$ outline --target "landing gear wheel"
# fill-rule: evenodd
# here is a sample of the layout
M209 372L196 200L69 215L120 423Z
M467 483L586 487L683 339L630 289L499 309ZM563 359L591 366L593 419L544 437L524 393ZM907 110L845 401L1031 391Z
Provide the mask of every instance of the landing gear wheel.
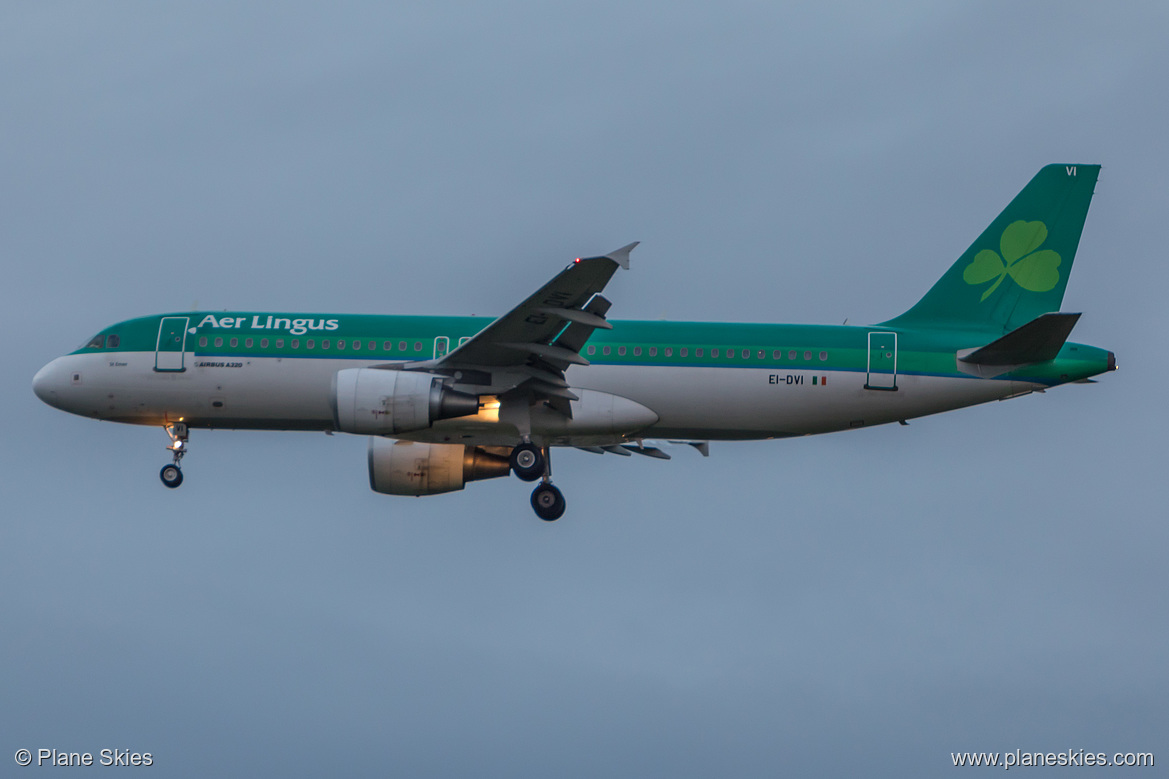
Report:
M511 469L520 480L527 481L534 481L544 475L545 469L545 462L539 448L530 443L523 443L512 449L509 459Z
M544 521L554 521L558 519L564 514L566 507L566 501L560 490L550 483L543 483L533 491L531 498L531 504L536 514Z
M183 480L183 476L181 471L177 464L167 464L160 470L160 478L165 486L172 489L180 486Z

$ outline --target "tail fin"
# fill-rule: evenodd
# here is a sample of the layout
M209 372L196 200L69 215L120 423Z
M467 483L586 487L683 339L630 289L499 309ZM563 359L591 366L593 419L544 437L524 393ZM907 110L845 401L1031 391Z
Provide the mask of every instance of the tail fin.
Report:
M1046 313L1059 311L1100 168L1099 165L1058 165L1045 166L913 308L885 324L892 327L935 326L1008 332Z

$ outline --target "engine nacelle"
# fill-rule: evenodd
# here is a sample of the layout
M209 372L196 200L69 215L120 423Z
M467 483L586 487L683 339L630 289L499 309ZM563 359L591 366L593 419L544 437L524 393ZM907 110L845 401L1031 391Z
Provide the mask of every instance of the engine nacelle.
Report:
M406 371L361 368L341 370L334 375L331 400L336 429L346 433L389 435L428 428L437 420L457 417L478 413L478 397L453 390L443 385L441 378L432 374Z
M483 448L456 444L432 444L390 440L371 436L368 456L370 485L374 491L387 494L416 496L437 494L463 489L467 481L507 476L511 468L506 453L494 453Z

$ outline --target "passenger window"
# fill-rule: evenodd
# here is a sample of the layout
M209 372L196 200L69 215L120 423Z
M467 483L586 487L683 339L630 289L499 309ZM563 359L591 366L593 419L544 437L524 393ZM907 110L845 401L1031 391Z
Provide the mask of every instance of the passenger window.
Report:
M267 349L269 345L269 340L265 338L266 339L261 339L260 345L262 349Z
M216 337L214 340L214 346L217 347L222 347L223 343L223 338L221 337Z
M249 349L253 347L254 341L252 338L247 338L245 341L245 348L249 348Z
M700 358L704 356L704 349L702 348L697 348L695 351L696 357L700 357Z
M811 360L812 353L809 351L805 351L803 357L805 361L807 361Z
M720 350L717 348L712 348L711 351L711 356L712 358L716 358L720 356Z
M344 350L346 347L346 342L343 340L338 340L337 345L337 349L340 350Z
M376 342L374 341L369 341L367 345L368 350L372 352L372 351L376 351Z
M422 347L422 342L417 340L414 344L414 351L419 352L417 351L421 351Z
M607 356L610 355L611 351L611 347L607 346L603 346L603 354Z
M751 355L751 350L747 349L742 350L742 355L743 359L749 359ZM760 351L759 355L761 359L764 352Z
M392 351L392 341L384 341L383 344L383 351L387 352Z
M107 348L117 348L120 344L120 339L118 335L108 335L106 342Z
M590 345L587 350L587 354L591 355L595 355L596 348L594 345Z
M292 349L299 349L299 339L292 339L290 344Z
M618 355L623 357L626 353L626 347L621 345L618 349Z
M688 356L688 348L684 347L683 346L680 350L680 356L684 358Z
M238 347L238 338L234 337L230 339L230 347L234 348Z
M104 336L100 335L94 337L86 346L86 348L97 348L99 349L104 347Z
M640 347L634 347L633 352L634 356L640 356L642 352L642 348Z
M822 361L826 361L828 356L826 351L821 351L819 354L819 359Z
M208 340L206 336L203 336L199 338L198 346L202 347L206 347L208 343Z
M327 339L323 339L321 345L323 350L328 350L331 346L331 342Z
M403 352L407 350L407 342L403 341L400 341L398 345L398 350Z
M284 346L284 340L282 339L276 339L275 343L275 347L278 349L282 349Z
M649 356L653 357L657 356L658 351L657 347L650 347L649 350Z
M797 352L794 350L790 350L788 353L788 359L791 360L795 360L797 357Z
M778 360L782 359L782 351L777 349L772 351L772 357L774 360Z
M306 339L306 348L311 350L315 348L315 339Z
M671 357L673 353L673 351L672 347L666 347L664 350L664 355L667 357Z

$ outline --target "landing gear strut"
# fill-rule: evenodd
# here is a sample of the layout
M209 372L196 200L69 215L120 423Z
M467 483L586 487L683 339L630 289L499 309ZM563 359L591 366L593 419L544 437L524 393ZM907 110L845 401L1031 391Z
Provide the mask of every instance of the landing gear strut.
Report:
M186 423L174 423L166 426L166 431L171 440L171 444L165 448L173 453L173 462L164 466L160 472L160 478L166 487L173 489L181 485L183 480L183 475L179 466L181 459L185 455L189 438L189 433Z
M541 483L531 494L531 504L536 514L544 521L555 521L565 513L566 501L560 490L551 483L550 451L548 447L538 448L529 442L525 442L513 449L511 456L512 469L518 477L526 481L531 481L541 477Z

